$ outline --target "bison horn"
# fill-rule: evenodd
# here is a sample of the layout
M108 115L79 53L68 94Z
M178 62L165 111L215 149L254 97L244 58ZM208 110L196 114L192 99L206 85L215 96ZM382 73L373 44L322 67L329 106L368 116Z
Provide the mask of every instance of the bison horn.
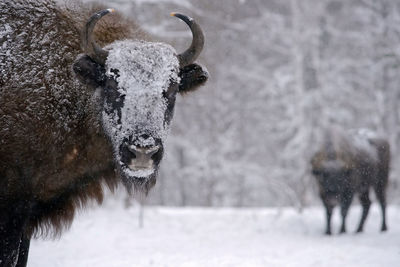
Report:
M193 37L191 45L186 51L181 54L178 55L178 59L180 64L180 67L184 67L194 62L200 54L203 48L204 44L204 35L202 30L198 24L191 18L187 16L177 13L171 13L171 16L173 16L177 17L185 22L190 28L192 32Z
M104 65L107 58L109 52L108 51L101 48L93 39L92 34L93 36L93 31L96 24L102 17L112 12L114 12L114 9L106 9L98 12L92 15L89 19L86 24L86 26L83 32L82 41L82 48L86 54L90 56L94 61L102 65Z

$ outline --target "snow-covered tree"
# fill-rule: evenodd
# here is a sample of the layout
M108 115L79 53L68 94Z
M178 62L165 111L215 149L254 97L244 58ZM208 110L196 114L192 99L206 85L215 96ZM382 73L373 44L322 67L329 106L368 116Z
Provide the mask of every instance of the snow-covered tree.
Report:
M400 142L399 72L400 52L398 44L400 40L400 6L397 0L336 0L307 1L290 0L217 0L138 0L128 1L114 0L115 6L138 21L152 35L183 50L191 39L184 26L168 16L169 11L178 11L194 17L203 27L206 37L206 47L199 60L208 68L211 76L207 85L196 93L179 100L165 158L156 188L151 194L149 202L167 205L251 206L274 205L292 205L300 207L318 200L313 179L310 174L309 159L316 146L321 130L333 123L348 129L363 127L368 128L388 137L391 144L393 157L389 201L399 201L399 170L396 166Z

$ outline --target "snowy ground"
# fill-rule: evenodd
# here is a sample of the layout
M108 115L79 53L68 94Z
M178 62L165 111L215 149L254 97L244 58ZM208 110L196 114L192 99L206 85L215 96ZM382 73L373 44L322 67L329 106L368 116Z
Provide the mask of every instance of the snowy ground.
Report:
M240 209L222 208L176 208L154 207L146 208L144 228L140 229L138 225L138 207L126 209L112 203L106 203L103 207L87 210L78 216L69 232L64 233L60 240L52 241L37 240L32 242L28 267L50 267L64 266L85 267L174 266L280 266L313 266L320 267L329 266L336 267L357 266L370 267L400 266L400 207L390 206L388 210L389 231L383 234L379 233L380 215L378 207L374 204L366 224L366 231L362 234L348 234L329 237L322 235L325 221L322 208L318 207L306 209L301 215L291 208ZM348 229L354 231L360 213L360 206L352 206L348 222ZM339 217L337 212L334 221L335 231L339 226Z

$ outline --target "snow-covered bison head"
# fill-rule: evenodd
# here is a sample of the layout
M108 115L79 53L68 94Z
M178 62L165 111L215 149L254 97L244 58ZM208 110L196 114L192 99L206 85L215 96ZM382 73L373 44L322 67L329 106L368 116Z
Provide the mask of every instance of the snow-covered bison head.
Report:
M176 94L193 90L206 81L208 76L207 72L194 62L203 48L204 38L201 28L192 18L179 14L170 14L181 19L189 25L193 35L192 45L183 54L177 54L173 47L164 43L149 42L140 40L122 40L114 42L104 48L100 47L92 38L92 33L96 23L101 17L113 11L111 8L94 14L88 21L84 30L82 45L86 54L78 58L74 64L74 70L80 81L95 88L99 93L102 104L101 124L105 133L110 139L114 152L115 162L124 183L128 189L132 188L148 190L155 183L158 167L163 155L163 143L168 133L168 129L173 115Z

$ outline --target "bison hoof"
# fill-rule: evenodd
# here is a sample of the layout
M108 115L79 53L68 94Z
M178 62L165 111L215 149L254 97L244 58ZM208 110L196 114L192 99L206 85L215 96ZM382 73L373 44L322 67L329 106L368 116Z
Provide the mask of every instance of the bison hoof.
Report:
M384 225L381 227L381 231L384 232L388 230L387 226L385 225Z

